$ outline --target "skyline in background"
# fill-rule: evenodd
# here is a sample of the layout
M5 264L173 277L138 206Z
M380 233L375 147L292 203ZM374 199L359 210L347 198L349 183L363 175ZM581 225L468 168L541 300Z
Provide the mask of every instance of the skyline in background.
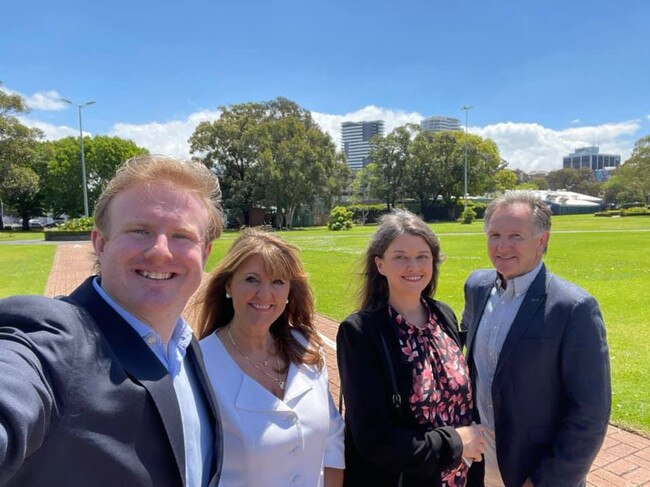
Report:
M553 171L562 167L562 157L583 146L599 145L601 152L621 154L625 162L637 139L650 133L650 3L640 0L617 3L595 0L587 6L553 0L538 4L504 1L458 3L408 1L395 5L387 0L344 2L336 0L321 4L293 1L270 3L256 0L220 6L206 0L189 0L183 3L117 0L108 5L65 0L55 4L40 1L12 3L2 8L6 18L0 36L0 80L5 91L22 94L32 110L21 122L42 129L48 139L78 135L77 109L59 101L62 97L80 104L93 99L97 103L83 109L83 129L87 135L114 135L132 140L150 151L188 159L188 140L198 122L218 119L220 106L285 97L311 111L316 122L331 135L340 151L340 124L345 121L384 120L387 135L395 128L436 114L458 118L464 127L463 105L470 105L469 132L494 139L510 169Z

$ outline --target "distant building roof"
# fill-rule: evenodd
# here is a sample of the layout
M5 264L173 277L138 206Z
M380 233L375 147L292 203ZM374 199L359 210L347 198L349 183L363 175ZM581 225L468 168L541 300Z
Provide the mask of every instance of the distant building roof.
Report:
M600 207L605 201L601 198L564 190L537 190L533 192L542 198L547 204L556 204L564 206L585 207Z

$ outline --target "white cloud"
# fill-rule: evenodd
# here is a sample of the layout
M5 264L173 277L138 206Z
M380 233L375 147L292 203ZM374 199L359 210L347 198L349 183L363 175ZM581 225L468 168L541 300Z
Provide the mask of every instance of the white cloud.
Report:
M18 118L21 123L29 127L40 129L44 134L46 140L56 140L70 136L78 136L79 132L77 127L77 129L63 125L59 126L37 120L33 120L27 117L21 116ZM84 131L84 135L92 135L85 131Z
M563 130L555 130L547 128L535 123L518 123L508 122L489 125L481 128L477 127L470 128L470 132L494 140L499 147L501 155L508 162L511 169L521 169L525 171L547 171L560 169L562 165L562 157L572 152L579 147L595 145L599 146L602 153L609 153L620 154L623 160L628 159L633 143L628 138L640 129L640 125L636 120L617 123L611 123L594 126L575 127Z
M579 120L581 119L577 118L570 121L572 122L569 123L573 124L577 124L581 121Z
M50 111L59 111L67 108L69 105L61 101L60 94L54 90L36 93L30 96L25 96L25 101L28 107L32 109Z
M419 124L424 117L416 112L408 112L397 110L384 109L373 105L369 105L359 110L342 115L327 114L316 112L312 112L313 119L320 127L332 137L338 149L340 149L340 128L342 122L351 121L355 122L364 121L383 120L385 123L385 133L388 134L397 127L410 123L414 123Z
M218 120L221 111L204 110L190 114L185 120L175 120L163 123L155 122L143 124L136 124L118 123L113 126L110 135L132 140L139 146L147 148L151 153L167 155L182 160L190 159L188 140L200 122Z
M2 88L2 90L9 94L18 95L23 98L28 108L37 110L50 111L59 111L69 107L66 103L61 101L61 96L57 91L53 90L35 93L29 96L19 92L6 88Z

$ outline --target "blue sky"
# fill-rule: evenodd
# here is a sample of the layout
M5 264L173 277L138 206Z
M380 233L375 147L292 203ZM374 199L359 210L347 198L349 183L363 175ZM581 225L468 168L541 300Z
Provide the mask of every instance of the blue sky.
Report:
M129 138L153 151L187 158L187 139L199 121L217 119L219 106L284 96L312 111L316 120L338 142L340 121L384 118L388 129L432 115L456 116L464 121L461 105L474 105L469 114L470 131L494 139L512 168L551 170L560 168L562 155L582 145L599 144L602 152L616 152L627 158L635 140L650 131L650 1L537 2L508 0L452 2L430 1L242 1L238 2L139 0L103 2L57 1L11 2L3 7L3 26L0 32L0 78L4 89L24 95L33 111L22 121L41 128L49 139L77 133L76 111L57 101L61 96L79 103L95 99L96 103L83 111L84 131L90 134L110 134Z

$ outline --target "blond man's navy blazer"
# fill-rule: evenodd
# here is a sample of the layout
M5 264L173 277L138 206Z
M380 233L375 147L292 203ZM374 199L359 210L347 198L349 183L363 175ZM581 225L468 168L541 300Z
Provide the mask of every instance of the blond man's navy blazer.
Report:
M95 291L90 277L67 298L53 299L36 296L19 296L0 300L0 485L94 486L185 486L185 459L181 416L172 381L167 371L142 339ZM211 486L217 487L221 468L222 437L218 411L204 368L199 344L193 339L187 351L187 357L202 388L214 430Z

